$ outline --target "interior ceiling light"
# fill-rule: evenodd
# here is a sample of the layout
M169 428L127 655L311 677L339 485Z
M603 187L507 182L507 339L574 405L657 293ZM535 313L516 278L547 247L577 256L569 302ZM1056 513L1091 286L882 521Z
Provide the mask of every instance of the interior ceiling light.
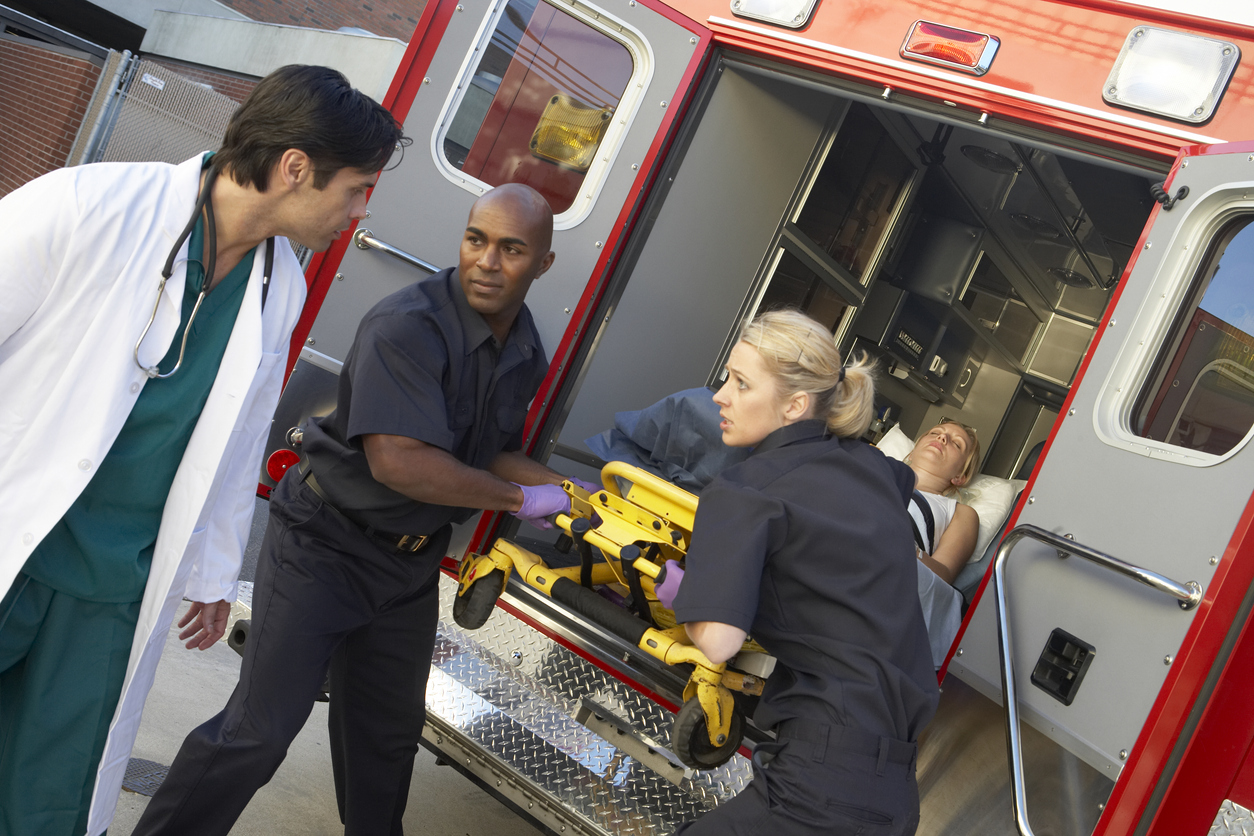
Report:
M551 97L540 118L529 144L533 155L578 172L586 172L594 160L596 151L609 126L612 109L590 107L565 94L558 94Z
M1038 237L1052 239L1059 239L1062 235L1061 231L1052 224L1036 216L1025 213L1010 213L1009 217L1016 225Z
M994 36L956 28L933 22L918 20L912 26L899 52L903 58L921 61L977 75L984 75L989 69L1000 44L999 39Z
M1047 272L1054 278L1069 286L1079 288L1089 288L1093 287L1093 283L1086 278L1082 273L1062 267L1051 267Z
M965 145L960 148L963 155L979 166L994 173L1006 175L1015 173L1019 171L1019 165L1008 157L983 146L975 145Z
M1139 25L1128 35L1103 88L1103 98L1108 103L1190 123L1202 123L1211 118L1240 59L1240 50L1235 44L1187 33Z
M731 0L731 11L733 15L763 21L788 28L799 29L807 25L818 0Z

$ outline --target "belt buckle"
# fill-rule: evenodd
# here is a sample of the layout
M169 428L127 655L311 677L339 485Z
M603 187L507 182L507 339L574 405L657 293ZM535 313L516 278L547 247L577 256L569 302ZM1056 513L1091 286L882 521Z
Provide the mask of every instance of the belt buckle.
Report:
M429 535L404 535L397 541L396 546L398 550L404 551L412 553L421 549L428 539Z

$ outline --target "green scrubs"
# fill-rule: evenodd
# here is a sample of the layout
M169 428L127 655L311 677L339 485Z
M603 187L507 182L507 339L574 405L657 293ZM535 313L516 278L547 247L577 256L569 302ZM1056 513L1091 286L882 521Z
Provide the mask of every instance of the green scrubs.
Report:
M205 298L190 328L183 365L171 378L148 380L125 424L88 485L30 557L0 605L0 836L80 836L85 830L97 768L120 694L164 506L177 470L213 384L237 317L252 266L254 249ZM190 238L188 271L179 330L159 369L167 373L177 362L181 341L202 283L203 217Z

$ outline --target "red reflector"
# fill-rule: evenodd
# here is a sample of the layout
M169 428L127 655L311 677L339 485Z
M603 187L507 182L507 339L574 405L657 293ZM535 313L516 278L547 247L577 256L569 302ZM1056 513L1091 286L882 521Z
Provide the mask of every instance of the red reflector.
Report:
M271 454L266 463L266 472L274 481L278 482L289 468L299 463L300 457L295 451L286 448L277 450Z
M999 43L997 37L925 21L916 21L901 49L901 56L974 72L981 75L988 69Z

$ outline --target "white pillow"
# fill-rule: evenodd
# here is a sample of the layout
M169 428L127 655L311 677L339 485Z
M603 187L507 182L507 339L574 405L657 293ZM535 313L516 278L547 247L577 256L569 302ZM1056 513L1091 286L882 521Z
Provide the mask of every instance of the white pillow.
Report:
M979 530L976 547L973 553L971 562L978 562L983 556L989 544L1010 513L1015 499L1026 484L1026 480L1008 480L977 473L967 485L959 489L959 500L975 509L979 517Z
M978 473L967 485L959 489L959 500L973 508L979 516L979 532L972 560L977 561L981 559L989 544L1009 514L1016 496L1026 484L1026 480L1007 480ZM888 456L903 461L912 452L915 442L895 425L883 437L876 446Z
M915 441L907 436L898 425L894 425L880 440L876 445L885 454L899 461L903 461L912 451L915 445Z

